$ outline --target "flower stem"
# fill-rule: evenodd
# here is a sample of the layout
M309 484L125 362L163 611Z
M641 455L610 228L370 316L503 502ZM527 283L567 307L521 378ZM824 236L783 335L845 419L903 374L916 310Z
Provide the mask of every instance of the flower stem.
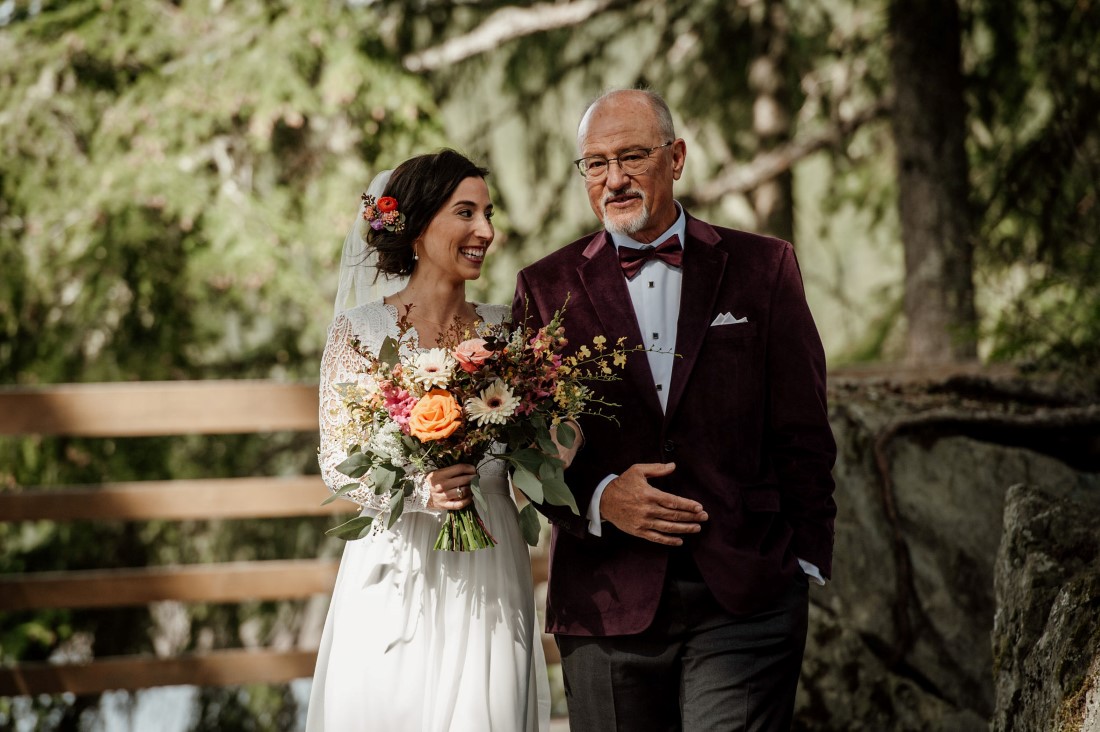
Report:
M478 514L476 509L472 504L456 511L449 511L447 517L443 522L433 549L447 551L471 551L495 546L497 542L487 529L484 522Z

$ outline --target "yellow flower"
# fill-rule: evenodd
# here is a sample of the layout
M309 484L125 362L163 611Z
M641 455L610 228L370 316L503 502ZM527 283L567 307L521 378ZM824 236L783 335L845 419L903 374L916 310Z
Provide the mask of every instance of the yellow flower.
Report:
M582 358L588 359L591 355L591 351L583 344L578 350L578 355Z
M606 337L602 335L598 335L593 338L593 342L598 352L605 350Z
M615 366L620 367L625 367L627 360L625 353L617 352L613 354L613 359Z

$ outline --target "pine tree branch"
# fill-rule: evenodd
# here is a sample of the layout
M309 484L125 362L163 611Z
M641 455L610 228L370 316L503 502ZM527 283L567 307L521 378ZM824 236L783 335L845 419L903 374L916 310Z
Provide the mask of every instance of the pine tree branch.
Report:
M711 203L728 194L748 192L792 168L797 162L822 149L839 144L848 138L862 125L885 116L889 113L890 105L886 100L880 100L845 119L836 121L834 125L817 133L798 138L760 154L746 164L733 163L708 182L683 198L684 202L698 205Z
M468 33L449 39L441 44L404 57L403 64L409 70L415 72L432 71L492 50L507 42L537 33L580 24L597 14L620 4L621 0L576 0L566 3L542 3L523 8L513 7L502 8L489 15L485 21Z

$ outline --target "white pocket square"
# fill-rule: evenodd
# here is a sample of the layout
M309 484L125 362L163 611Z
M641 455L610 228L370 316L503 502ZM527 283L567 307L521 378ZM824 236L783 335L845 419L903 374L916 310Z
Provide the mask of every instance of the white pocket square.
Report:
M710 325L715 326L734 324L742 324L748 322L747 316L736 318L729 312L718 315Z

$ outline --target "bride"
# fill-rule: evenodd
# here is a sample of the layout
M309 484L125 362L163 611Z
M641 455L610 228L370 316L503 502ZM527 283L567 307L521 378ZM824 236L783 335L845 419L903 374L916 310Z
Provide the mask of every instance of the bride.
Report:
M535 613L529 554L522 538L504 464L489 459L476 468L489 510L481 515L498 546L469 553L433 550L445 511L468 506L475 466L460 464L421 475L392 530L380 519L367 537L346 544L319 650L307 716L307 731L402 730L432 732L506 732L547 730L550 703L538 621ZM338 435L346 418L333 385L354 380L363 358L352 348L352 340L376 354L385 336L398 337L398 315L409 314L411 347L432 348L456 319L464 325L502 322L509 310L504 306L470 303L465 296L465 281L478 278L494 233L491 202L484 178L487 172L451 149L413 158L374 179L368 192L404 216L404 227L369 225L360 216L345 245L335 319L331 326L321 365L320 462L323 478L333 491L350 480L335 469L347 457ZM386 499L368 490L352 492L366 514L384 515Z

